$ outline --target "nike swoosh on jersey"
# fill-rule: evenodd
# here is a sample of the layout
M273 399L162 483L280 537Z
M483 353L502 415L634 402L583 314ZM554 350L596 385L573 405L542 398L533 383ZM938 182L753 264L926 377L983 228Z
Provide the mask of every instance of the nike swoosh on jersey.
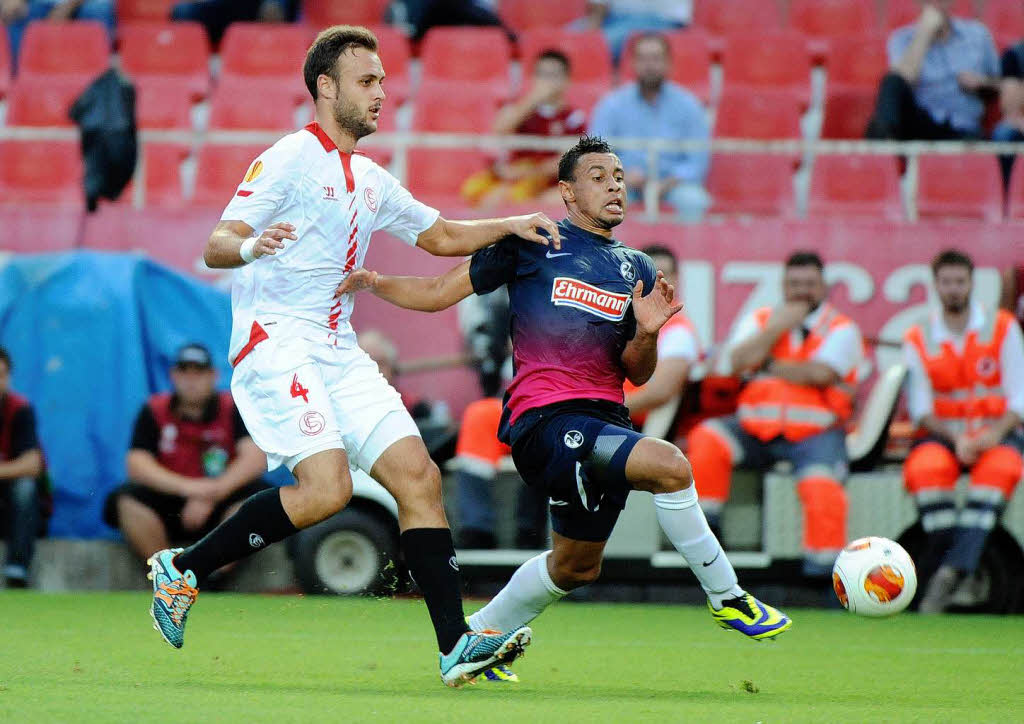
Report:
M565 252L552 254L550 250L548 250L545 255L545 257L550 259L563 256L572 255L572 252Z

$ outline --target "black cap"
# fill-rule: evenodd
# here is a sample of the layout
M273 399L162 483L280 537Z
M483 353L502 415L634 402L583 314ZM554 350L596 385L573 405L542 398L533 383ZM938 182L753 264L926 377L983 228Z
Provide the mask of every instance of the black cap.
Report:
M177 368L182 368L190 366L206 369L213 368L211 352L203 345L196 343L192 343L184 346L178 351L174 366Z

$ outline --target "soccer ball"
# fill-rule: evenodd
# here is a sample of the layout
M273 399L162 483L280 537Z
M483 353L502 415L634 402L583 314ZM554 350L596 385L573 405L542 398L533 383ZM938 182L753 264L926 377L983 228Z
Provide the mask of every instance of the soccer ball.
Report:
M917 586L916 568L913 561L904 548L894 541L880 537L866 537L851 542L840 553L833 567L833 588L842 605L850 611L863 616L882 617L896 614L904 610L914 598Z

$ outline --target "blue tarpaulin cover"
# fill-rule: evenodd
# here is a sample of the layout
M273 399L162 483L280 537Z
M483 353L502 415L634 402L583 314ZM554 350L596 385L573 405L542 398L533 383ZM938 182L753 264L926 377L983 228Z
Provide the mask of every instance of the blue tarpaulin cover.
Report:
M100 520L106 493L125 479L124 459L136 414L150 394L170 389L169 370L179 346L194 341L209 346L219 371L218 386L226 389L231 377L227 357L231 318L229 295L137 255L89 252L8 256L0 267L0 344L10 352L13 364L12 388L30 399L36 410L38 432L48 465L54 493L54 511L49 530L52 537L79 538L113 538L117 535Z

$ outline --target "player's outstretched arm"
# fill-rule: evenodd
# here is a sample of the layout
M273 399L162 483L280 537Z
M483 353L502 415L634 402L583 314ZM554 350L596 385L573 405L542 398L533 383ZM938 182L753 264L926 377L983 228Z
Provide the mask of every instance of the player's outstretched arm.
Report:
M284 249L284 239L296 240L295 227L289 223L281 222L268 226L258 238L254 236L255 230L244 222L235 220L219 221L211 234L204 252L204 260L209 268L236 268L265 256L276 254L278 249Z
M629 381L637 386L645 384L653 375L657 361L657 337L660 330L671 317L682 309L682 304L674 301L674 288L665 282L663 273L659 271L656 277L654 288L647 296L642 295L643 282L638 280L633 290L632 308L636 323L636 331L633 338L628 342L621 356L621 360Z
M454 221L441 218L418 236L416 245L435 256L467 256L508 236L514 236L545 245L552 244L556 249L560 249L560 237L557 226L543 212L528 215L484 220ZM539 232L546 231L547 237Z
M344 279L335 292L336 298L346 293L370 290L377 296L399 307L420 311L434 312L449 308L474 293L469 273L470 261L467 260L444 274L434 277L390 276L360 268L354 270Z

